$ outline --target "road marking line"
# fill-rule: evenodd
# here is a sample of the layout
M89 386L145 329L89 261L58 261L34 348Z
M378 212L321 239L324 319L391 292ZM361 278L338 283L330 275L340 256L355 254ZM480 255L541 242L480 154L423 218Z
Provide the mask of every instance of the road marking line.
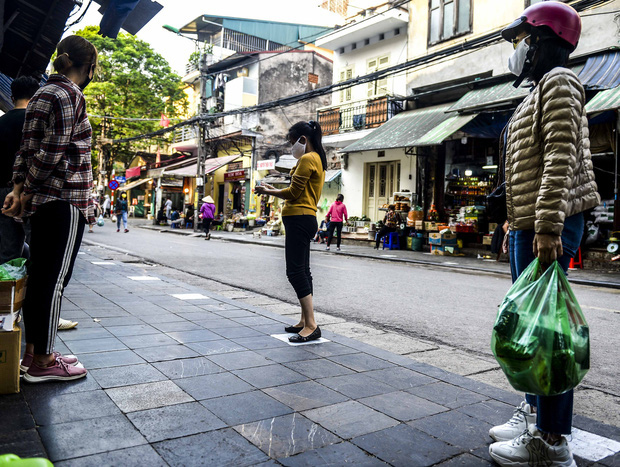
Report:
M288 339L292 334L289 333L285 334L275 334L270 336L284 342L285 342L291 346L296 346L309 345L325 343L326 343L331 341L327 339L322 337L316 340L311 341L302 343L291 343Z
M117 265L113 262L107 261L93 261L90 263L97 265Z
M617 310L599 307L593 306L582 305L582 308L586 308L595 310L604 311L615 313L620 313L620 310Z
M620 452L620 442L610 439L588 432L573 427L572 432L572 439L569 443L571 449L574 454L584 459L595 462Z
M161 279L156 277L150 276L126 276L130 279L136 281L160 281Z
M198 293L189 293L187 294L169 294L172 296L181 300L198 300L209 299L209 297L203 295Z

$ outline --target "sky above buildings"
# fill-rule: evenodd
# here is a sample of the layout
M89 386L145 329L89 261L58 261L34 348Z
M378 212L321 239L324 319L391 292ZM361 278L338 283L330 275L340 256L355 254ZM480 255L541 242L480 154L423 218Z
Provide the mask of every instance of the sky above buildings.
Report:
M230 0L221 2L189 0L156 0L165 7L138 33L137 37L149 43L153 49L167 59L173 70L183 76L188 58L194 50L194 43L186 38L180 37L162 28L166 24L179 28L203 14L214 15L243 17L255 19L295 23L300 22L325 26L331 26L339 20L337 16L323 9L319 8L317 0L266 0L259 2L255 0ZM101 15L98 11L98 5L93 2L84 19L78 24L72 27L66 34L68 35L88 25L98 25L101 19Z

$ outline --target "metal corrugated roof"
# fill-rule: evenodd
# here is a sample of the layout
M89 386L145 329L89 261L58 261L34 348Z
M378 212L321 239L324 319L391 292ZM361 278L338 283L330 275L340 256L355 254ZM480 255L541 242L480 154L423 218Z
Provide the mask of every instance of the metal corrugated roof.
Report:
M606 90L600 92L586 105L586 109L587 113L592 113L599 112L616 109L620 108L620 86L612 89Z
M375 130L371 133L341 150L344 153L384 149L402 148L406 147L419 146L418 141L429 132L445 121L453 116L445 113L452 104L444 104L400 113Z
M417 146L437 145L441 143L468 123L475 118L479 114L473 113L475 114L461 115L455 115L449 118L427 133L417 142Z
M341 174L341 170L339 169L337 170L326 170L325 175L325 183L328 183L333 181L338 178Z
M524 87L514 88L512 80L511 82L504 83L484 88L471 90L455 103L449 110L462 112L500 106L514 101L523 99L530 91L530 87Z
M588 58L583 68L578 75L585 88L591 90L604 90L614 88L620 85L620 51L613 51L591 57Z

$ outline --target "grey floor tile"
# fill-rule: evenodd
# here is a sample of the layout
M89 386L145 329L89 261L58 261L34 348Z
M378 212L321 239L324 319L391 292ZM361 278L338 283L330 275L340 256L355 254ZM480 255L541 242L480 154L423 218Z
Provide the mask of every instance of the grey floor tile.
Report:
M395 367L395 365L391 363L365 353L357 353L355 354L349 354L329 357L330 360L347 367L358 372L361 372Z
M339 438L301 415L295 413L266 420L234 426L234 429L271 457L276 458L288 457L304 451L339 442Z
M202 355L207 356L232 352L236 352L248 350L247 348L230 340L224 339L214 341L190 343L186 346Z
M32 428L27 430L0 432L0 440L1 452L14 454L22 458L39 457L47 457L48 455L36 428Z
M83 354L79 356L80 362L88 369L104 368L109 367L129 365L146 362L144 360L131 350L124 350L122 351L100 352L99 353Z
M141 325L145 322L138 318L133 316L117 317L105 317L99 318L96 316L92 317L99 319L99 324L105 327L120 326L132 326Z
M214 313L222 317L227 318L243 318L256 316L256 314L252 312L246 310L238 309L230 309L226 310L222 310L214 311Z
M193 330L177 331L169 332L166 334L180 343L184 344L186 343L201 342L221 339L220 335L208 330L204 329L197 330Z
M233 373L253 386L260 389L264 388L284 385L296 383L308 380L308 378L280 364L265 366L232 371Z
M373 455L392 465L405 467L414 466L430 466L459 454L461 450L429 435L406 425L402 424L391 428L352 439L353 443Z
M246 392L253 390L252 386L231 373L221 373L175 380L178 385L195 399L200 400Z
M287 414L292 413L292 409L260 391L253 391L201 401L202 404L218 417L231 426L272 418Z
M432 383L438 381L434 379L422 374L409 369L401 367L390 368L366 372L366 375L402 390Z
M479 420L495 425L499 425L507 422L512 417L515 407L498 401L490 400L485 401L470 405L459 407L459 411Z
M79 457L141 445L147 443L145 439L131 423L122 415L113 416L40 427L39 432L51 461L56 461Z
M156 331L152 334L145 334L119 337L119 340L123 342L128 348L133 349L152 347L177 345L179 343L174 339L161 332Z
M393 392L395 388L389 385L367 376L363 374L353 374L348 375L324 378L317 380L320 384L324 385L349 397L355 399Z
M273 361L280 363L284 363L315 360L319 358L317 355L307 351L300 347L295 347L287 345L286 347L270 348L269 349L257 350L258 353Z
M145 315L141 315L140 318L142 321L148 324L153 324L175 322L185 321L183 317L179 316L174 313L167 313L169 314Z
M447 411L447 408L403 391L398 391L360 399L358 401L392 417L401 421L407 421L414 420Z
M328 466L351 465L366 467L380 467L389 465L374 457L369 455L354 445L348 442L343 442L304 452L292 457L277 459L282 465L289 467L305 467Z
M204 357L194 357L196 358L181 359L169 361L153 363L154 368L155 367L169 378L174 379L184 378L207 375L225 371L222 368Z
M110 337L114 336L104 328L100 326L94 327L89 327L83 328L79 327L72 329L63 331L58 333L58 337L62 339L65 342L77 340L94 339Z
M135 365L130 365L119 367L115 367L91 370L90 374L95 378L102 388L109 388L146 383L160 381L167 379L166 376L149 364L139 364Z
M270 396L297 411L302 411L346 401L347 397L316 382L312 381L298 383L270 388L263 390Z
M228 426L198 402L187 403L130 413L126 415L150 443L201 433L226 427Z
M284 365L306 376L311 379L315 379L352 374L355 373L348 368L327 359L313 359L315 360L301 361L295 361ZM297 349L293 348L293 350L300 350L302 349Z
M44 398L38 398L31 400L29 404L37 425L42 426L108 416L120 414L120 411L117 407L103 390L98 390L94 391L87 391L61 395Z
M68 384L62 381L56 382L49 382L42 384L38 383L30 384L24 381L20 386L21 391L28 403L33 400L40 399L46 399L59 396L60 395L101 389L99 383L88 373L86 377L73 381Z
M452 458L439 464L436 464L437 467L458 467L460 466L465 467L473 466L486 467L491 467L497 465L468 453L465 453L458 456Z
M208 319L196 319L188 318L193 322L199 325L204 328L217 332L217 329L223 328L242 327L246 326L230 319L222 318L218 316L218 318Z
M254 466L269 459L265 454L232 429L225 429L185 437L154 444L154 447L170 466L174 467L201 466Z
M214 331L221 336L230 339L234 338L247 337L254 337L263 336L264 334L251 328L243 326L237 326L239 327L219 328Z
M407 390L407 392L437 403L449 408L456 408L477 403L489 399L485 396L444 382L437 382L435 383L417 387Z
M6 394L0 397L0 419L2 419L2 423L0 423L0 434L25 430L30 429L36 426L27 402L22 394Z
M324 427L342 438L347 439L382 430L399 424L398 421L372 409L355 401L344 402L303 412L303 415Z
M442 413L419 420L409 422L409 425L432 436L464 449L471 450L484 445L488 445L490 441L488 433L490 429L493 425L471 417L455 410L448 412Z
M153 334L158 332L158 330L152 326L145 324L129 326L110 326L105 329L117 337L132 336L147 334Z
M197 357L199 354L193 350L183 345L178 344L174 345L167 345L156 347L149 347L136 349L135 352L147 361L152 362L163 361L193 357Z
M255 315L251 317L239 318L233 318L233 320L246 326L252 326L250 327L265 325L272 325L281 324L276 321L262 316Z
M59 462L54 464L57 467L94 467L111 466L134 467L167 467L166 463L150 445L142 445L136 447L121 449Z
M227 370L237 370L260 366L269 365L273 363L263 356L253 351L243 351L241 352L234 352L209 356L208 359Z
M123 350L128 348L119 340L115 337L110 337L108 338L97 338L82 340L68 341L66 344L70 351L75 354L112 351Z
M358 353L359 351L350 347L334 342L330 342L321 344L313 345L309 345L305 347L306 350L315 354L321 357L329 357L333 356L349 354L354 353Z
M270 336L274 334L280 334L284 333L284 327L289 325L289 322L283 323L285 322L275 322L274 324L262 325L253 325L252 328L257 331ZM306 347L316 347L319 345L312 345Z
M156 323L151 326L161 331L166 332L180 331L191 330L199 330L203 328L197 324L187 320L182 320L184 321L179 321L163 323Z
M192 402L194 400L172 381L155 382L107 389L106 392L121 410L126 413L188 402Z
M287 343L273 337L264 335L259 337L246 337L230 339L235 342L249 349L253 350L257 350L273 348L290 348L291 346Z

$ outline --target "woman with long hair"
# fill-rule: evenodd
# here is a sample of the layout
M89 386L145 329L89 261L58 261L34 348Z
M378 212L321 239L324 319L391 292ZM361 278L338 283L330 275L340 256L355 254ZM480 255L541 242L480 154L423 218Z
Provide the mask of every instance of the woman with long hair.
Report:
M566 67L570 53L576 48L581 32L581 21L578 13L571 7L559 2L548 1L536 4L526 9L519 18L502 32L504 39L512 42L515 50L509 61L509 70L518 77L516 87L526 78L533 84L533 90L517 108L504 131L506 197L509 227L509 244L512 279L516 279L537 256L544 267L557 260L565 271L580 245L584 229L584 211L597 206L600 202L591 159L584 89L576 75ZM573 390L557 396L538 396L528 394L508 423L491 428L489 435L496 440L489 448L491 457L501 465L541 465L576 466L565 436L571 433L573 402Z
M313 285L310 267L310 243L318 229L316 216L317 208L324 182L327 159L322 144L322 133L319 125L316 121L302 122L295 123L288 131L287 139L292 146L293 156L299 160L291 172L292 179L290 187L280 190L268 185L262 185L255 188L255 193L275 196L285 200L282 215L286 235L285 240L286 274L298 297L301 307L301 318L296 325L285 328L286 332L295 333L289 340L298 343L319 339L322 333L315 320L313 306Z
M27 107L21 145L15 161L13 176L13 191L6 198L2 213L13 217L30 216L31 230L29 279L23 310L27 345L21 365L26 382L37 382L71 380L84 377L87 372L74 356L64 356L53 350L59 321L63 291L70 279L87 220L90 194L92 190L91 137L92 130L86 112L86 102L82 91L93 77L97 62L97 51L93 44L80 36L69 36L59 43L53 65L57 73L50 76L46 84L37 91Z

